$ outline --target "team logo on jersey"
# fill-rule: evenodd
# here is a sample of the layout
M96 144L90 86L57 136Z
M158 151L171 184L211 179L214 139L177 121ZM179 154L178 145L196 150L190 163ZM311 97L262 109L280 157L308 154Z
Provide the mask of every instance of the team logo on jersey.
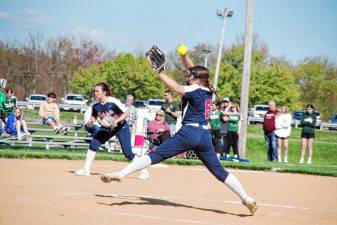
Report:
M205 101L205 119L209 119L209 113L211 109L210 104L211 106L212 101L213 100L209 99Z

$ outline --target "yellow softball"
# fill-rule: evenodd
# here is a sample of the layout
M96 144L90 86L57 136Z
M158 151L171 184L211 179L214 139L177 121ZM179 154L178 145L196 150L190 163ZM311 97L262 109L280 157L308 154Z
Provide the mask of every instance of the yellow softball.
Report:
M187 47L183 44L180 44L177 48L177 50L178 54L182 56L186 55L188 50L187 51Z

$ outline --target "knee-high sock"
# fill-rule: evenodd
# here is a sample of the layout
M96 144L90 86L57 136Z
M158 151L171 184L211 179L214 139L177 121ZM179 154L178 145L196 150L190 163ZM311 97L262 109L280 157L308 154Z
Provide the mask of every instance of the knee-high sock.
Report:
M226 179L224 183L234 192L242 199L240 200L245 200L248 196L245 191L238 179L232 174L230 172Z
M144 155L140 157L138 157L136 156L132 162L128 164L125 168L123 168L120 172L123 176L127 176L132 173L143 169L149 167L151 164L151 159L148 155Z
M85 164L84 168L88 171L90 172L92 163L93 163L93 161L95 158L96 152L89 149L87 151L86 157Z

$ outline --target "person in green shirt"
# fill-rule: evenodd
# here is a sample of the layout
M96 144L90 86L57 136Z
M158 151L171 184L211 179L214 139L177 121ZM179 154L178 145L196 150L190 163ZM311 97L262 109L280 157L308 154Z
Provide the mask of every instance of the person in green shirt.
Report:
M300 164L304 163L304 158L307 145L308 147L308 159L307 164L312 164L312 154L313 148L312 148L315 136L316 115L314 106L312 104L308 104L306 107L306 112L300 123L300 124L303 128L302 127L301 140L301 158L299 162Z
M168 124L170 128L170 133L172 137L174 135L176 131L176 127L177 119L181 114L181 112L180 105L176 102L173 99L173 94L170 90L166 90L164 94L164 98L165 102L161 107L161 110L163 110L165 114L164 115L165 120Z
M13 89L9 88L7 88L5 92L6 94L6 99L4 103L4 109L5 117L7 117L10 113L14 112L14 108L16 107L17 103L17 99L14 95L14 93Z
M222 112L218 110L218 106L213 101L210 106L211 110L209 112L209 126L211 133L212 137L212 141L215 149L217 153L218 158L220 158L221 152L222 152L221 147L220 141L222 136L220 131L221 129L221 118L223 115L223 113Z
M227 139L226 158L229 158L230 156L230 149L232 146L234 154L234 158L239 158L238 149L238 141L240 126L240 121L241 119L239 105L237 104L233 104L231 107L231 112L229 115L228 128Z

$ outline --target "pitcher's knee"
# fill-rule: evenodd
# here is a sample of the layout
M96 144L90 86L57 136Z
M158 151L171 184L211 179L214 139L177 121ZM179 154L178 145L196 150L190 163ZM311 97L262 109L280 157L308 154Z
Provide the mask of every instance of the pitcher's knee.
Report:
M151 165L159 163L164 160L164 157L156 152L154 151L155 152L151 152L148 154L151 160L151 164L153 164Z
M97 151L101 145L101 142L99 140L95 139L94 139L90 142L89 149L93 151Z

